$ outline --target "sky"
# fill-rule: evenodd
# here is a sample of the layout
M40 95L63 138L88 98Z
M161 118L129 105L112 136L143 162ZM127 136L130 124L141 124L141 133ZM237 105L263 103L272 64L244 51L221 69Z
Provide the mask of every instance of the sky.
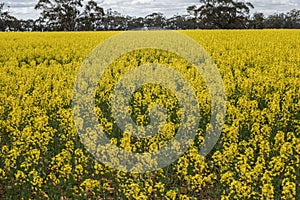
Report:
M164 13L168 17L178 14L187 14L186 9L188 6L195 5L199 5L199 0L95 0L98 4L106 10L110 8L124 14L132 16L143 17L154 12L159 12ZM293 9L300 9L300 0L248 0L253 4L255 8L252 12L263 12L266 16L272 14L281 12L285 12L289 11ZM38 18L40 11L34 10L34 6L37 4L38 0L0 0L0 1L5 3L4 11L9 10L10 14L20 19L34 19ZM84 0L85 3L89 0Z

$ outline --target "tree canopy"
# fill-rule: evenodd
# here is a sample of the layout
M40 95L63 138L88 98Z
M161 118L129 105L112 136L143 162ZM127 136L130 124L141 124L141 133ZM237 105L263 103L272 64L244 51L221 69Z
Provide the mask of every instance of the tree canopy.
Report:
M200 0L200 7L194 6L187 7L187 11L194 14L195 18L199 18L202 27L225 29L232 28L246 28L248 20L248 16L250 9L255 7L249 2L243 2L231 0Z
M7 30L11 31L14 30L14 26L17 21L18 20L14 17L10 15L8 11L4 11L4 3L0 3L0 31L9 31Z
M0 31L85 31L108 30L118 30L149 29L247 29L251 28L255 29L272 28L300 28L300 10L295 9L285 13L274 13L273 15L267 16L260 12L250 15L250 11L254 8L250 2L246 2L239 0L199 0L199 4L190 6L186 8L187 14L181 15L175 15L168 18L162 13L154 12L143 17L137 17L124 15L114 10L110 9L105 10L93 0L86 1L82 0L39 0L34 8L40 11L40 17L37 19L21 20L11 16L8 10L4 11L4 3L0 3Z
M57 31L74 31L76 28L76 24L78 20L80 13L79 8L83 6L82 4L83 0L39 0L35 7L35 9L40 10L42 10L41 15L41 16L45 21L46 19L47 26Z

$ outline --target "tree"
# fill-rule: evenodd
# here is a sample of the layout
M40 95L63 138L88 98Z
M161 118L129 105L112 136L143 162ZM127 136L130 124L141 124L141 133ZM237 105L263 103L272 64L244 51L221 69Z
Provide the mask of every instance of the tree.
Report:
M128 30L133 30L140 29L144 28L144 18L142 17L137 17L139 18L127 16L126 19L128 23Z
M149 27L163 28L165 24L166 20L165 16L161 13L154 13L147 15L144 20L146 26Z
M188 10L191 14L192 11L196 17L200 19L202 25L207 28L227 29L236 28L246 28L248 21L248 16L250 9L255 7L249 2L237 2L233 0L200 0L200 7L194 6L189 7Z
M198 15L198 9L196 5L192 5L194 6L190 6L186 9L190 17L189 21L190 23L191 25L191 23L194 24L195 28L197 28L198 30L200 23Z
M300 28L300 10L294 9L287 13L276 13L267 17L265 20L265 27L268 28Z
M127 30L128 28L128 23L127 18L120 13L111 9L108 9L104 18L103 19L103 29L106 30Z
M179 15L176 15L166 20L166 28L169 29L175 30L180 29L181 29L184 23L184 19L183 17Z
M78 19L80 14L80 10L79 9L83 6L82 2L84 1L82 0L39 0L35 7L35 9L40 10L42 10L41 14L42 18L46 20L47 26L51 29L57 31L72 31L76 30L76 27Z
M257 29L261 29L265 27L265 18L263 13L254 13L251 21L251 28Z
M286 14L287 24L286 23L286 28L298 28L299 30L300 26L300 10L294 9L292 10Z
M268 16L266 20L265 19L266 23L266 28L285 28L286 24L286 17L284 13L279 13L281 14L275 14Z
M0 3L0 31L14 31L18 29L18 20L14 17L10 15L8 11L3 12L4 7L4 3Z
M18 31L27 31L25 32L35 31L35 24L34 20L30 19L28 20L19 20L19 24Z
M194 29L198 28L196 23L195 22L194 18L188 15L176 15L166 20L166 28L169 29Z
M79 19L79 30L89 31L90 30L95 30L99 29L101 25L101 21L104 15L105 15L104 12L103 8L99 6L98 5L95 1L91 0L85 5L85 7L84 11L80 14Z

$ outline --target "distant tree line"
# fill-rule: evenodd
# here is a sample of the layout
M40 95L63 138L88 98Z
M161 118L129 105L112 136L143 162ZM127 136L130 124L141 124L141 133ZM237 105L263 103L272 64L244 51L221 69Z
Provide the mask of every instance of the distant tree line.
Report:
M253 29L276 28L300 28L300 9L295 9L285 13L279 13L267 16L262 13L249 14L254 7L250 2L244 2L232 0L199 0L199 5L188 6L186 15L178 15L168 18L163 13L153 13L143 17L134 17L122 14L111 9L105 10L92 0L85 3L81 0L39 0L34 9L41 11L39 19L33 20L21 20L11 16L9 12L4 10L4 3L0 3L0 31L87 31L110 30L123 30L146 29L170 29L174 30L179 29Z

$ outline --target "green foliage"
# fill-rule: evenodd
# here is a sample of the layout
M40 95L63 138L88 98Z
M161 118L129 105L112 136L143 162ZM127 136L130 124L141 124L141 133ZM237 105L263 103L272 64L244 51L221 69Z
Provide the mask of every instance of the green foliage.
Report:
M200 7L195 6L191 6L186 9L200 20L200 26L203 27L222 29L245 28L247 25L248 15L251 8L254 8L252 4L248 2L244 2L231 0L200 0Z

